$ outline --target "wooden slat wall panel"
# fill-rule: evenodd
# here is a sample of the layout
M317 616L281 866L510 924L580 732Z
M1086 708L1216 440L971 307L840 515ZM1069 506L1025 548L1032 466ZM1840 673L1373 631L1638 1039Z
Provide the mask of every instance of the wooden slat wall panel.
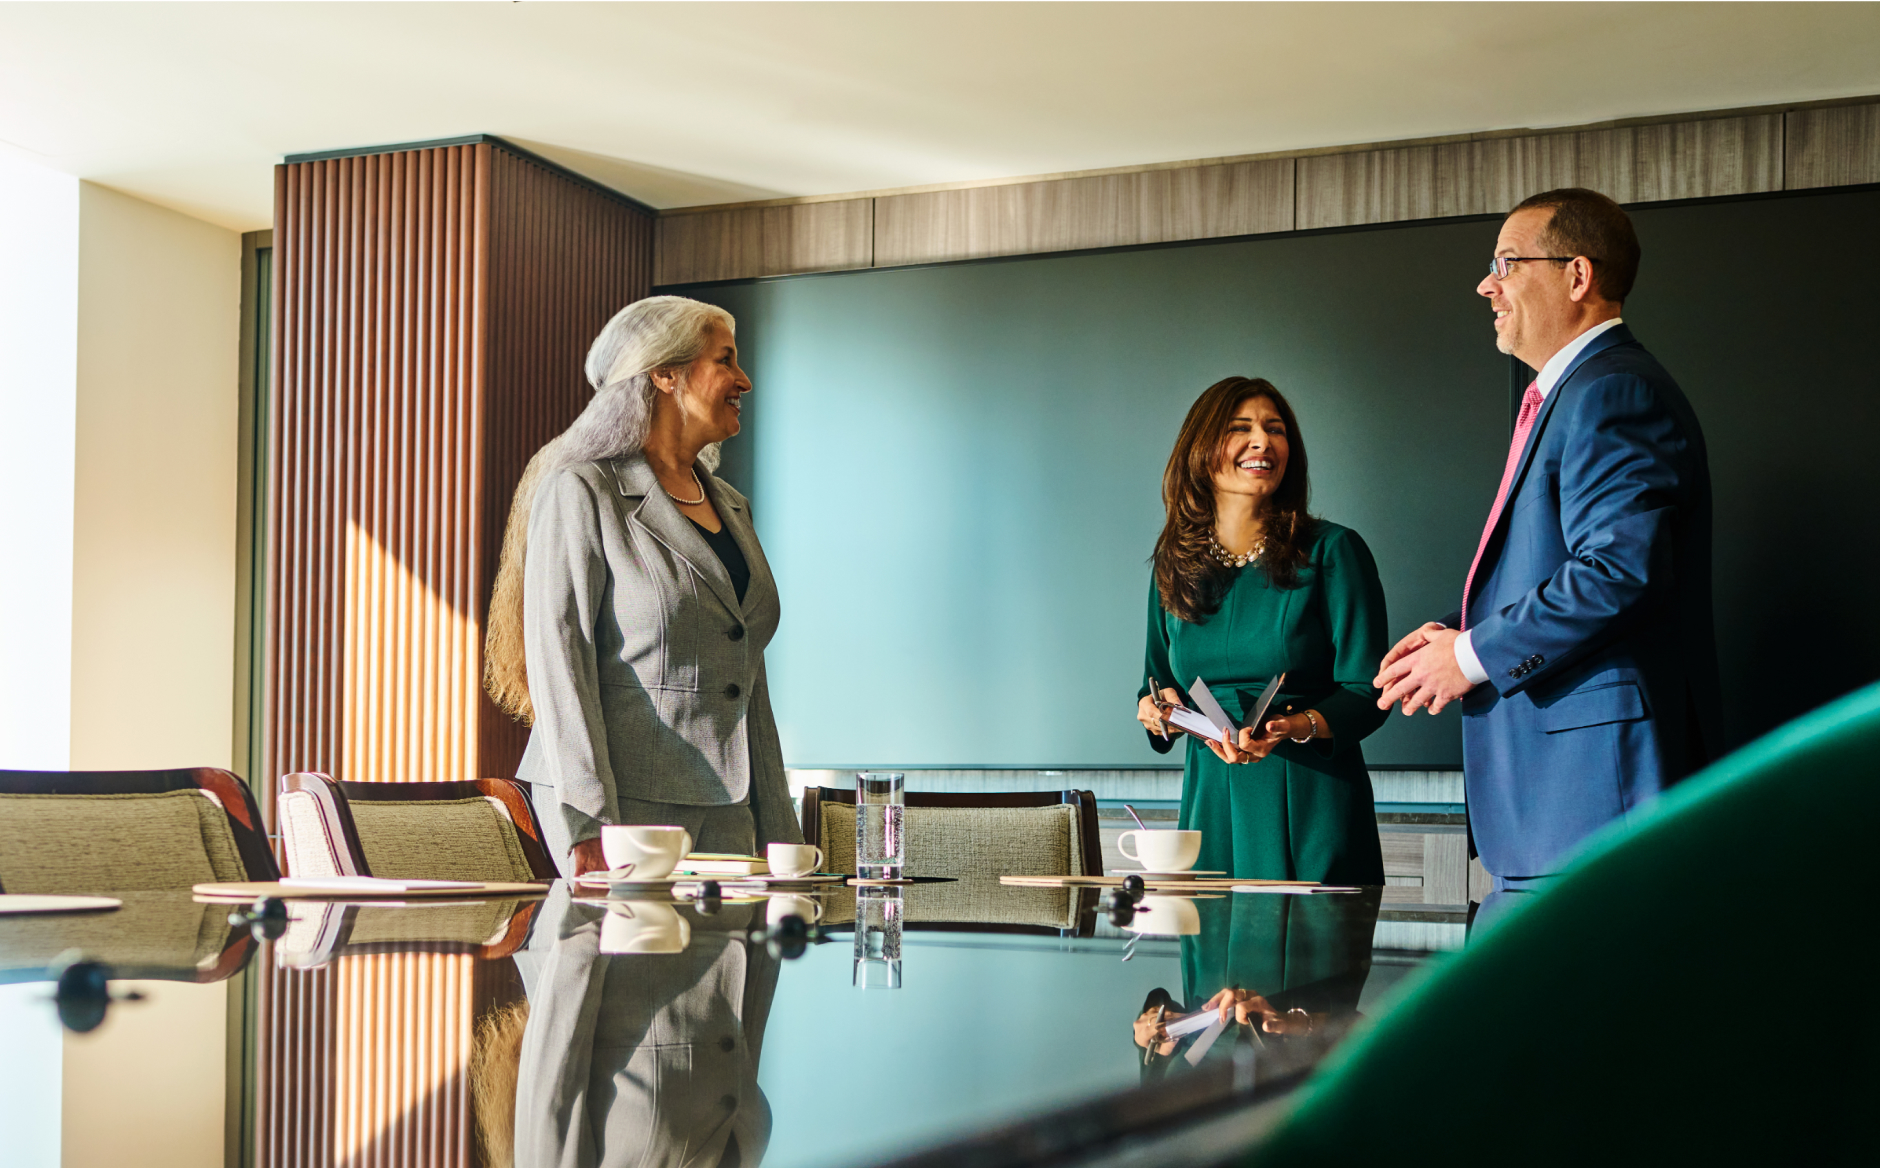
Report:
M279 281L270 573L268 771L319 770L358 780L476 778L478 511L472 503L482 372L473 338L481 329L484 236L480 204L488 200L488 144L339 159L282 167L276 269Z
M1296 223L1301 230L1484 213L1483 185L1477 180L1475 143L1461 142L1429 146L1304 157L1298 161Z
M880 267L1017 254L1028 254L1253 234L1292 229L1292 159L1203 166L881 197L876 200L875 265Z
M1784 183L1785 189L1805 189L1881 182L1881 105L1867 104L1795 111L1786 113Z
M603 322L651 287L652 217L628 202L489 142L291 164L277 171L274 391L265 781L290 770L322 770L350 780L427 780L513 774L525 736L482 695L482 620L510 497L528 457L586 404L582 357ZM272 1165L468 1165L471 1145L464 1067L480 990L469 959L431 953L372 958L314 975L270 968L262 974L258 1161Z
M595 335L619 309L651 293L654 219L640 210L525 157L497 149L493 156L489 248L487 372L478 492L481 535L476 615L478 647L512 494L530 457L579 414L592 396L582 366ZM481 727L476 754L479 775L514 776L527 738L527 730L497 709L478 688ZM480 647L474 674L481 678Z
M857 199L666 216L657 221L657 283L664 285L791 273L866 268L871 266L874 199Z

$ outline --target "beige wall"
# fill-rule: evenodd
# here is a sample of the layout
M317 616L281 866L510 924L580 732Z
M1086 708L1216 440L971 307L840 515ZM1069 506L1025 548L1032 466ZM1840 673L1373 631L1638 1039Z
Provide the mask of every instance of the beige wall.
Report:
M231 765L235 587L240 235L86 182L81 185L71 684L71 764L72 769Z

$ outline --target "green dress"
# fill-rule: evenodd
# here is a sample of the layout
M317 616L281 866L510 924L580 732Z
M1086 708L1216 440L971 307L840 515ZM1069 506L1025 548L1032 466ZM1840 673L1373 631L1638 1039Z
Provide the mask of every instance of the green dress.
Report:
M1383 885L1384 877L1371 785L1359 742L1384 723L1372 679L1388 646L1385 601L1375 562L1362 539L1350 529L1319 521L1295 588L1276 589L1258 563L1237 570L1217 612L1196 625L1165 612L1153 580L1149 592L1146 674L1185 693L1199 675L1229 715L1240 721L1268 678L1285 670L1288 676L1272 711L1316 709L1334 736L1301 744L1283 741L1265 760L1231 767L1187 735L1171 734L1187 746L1179 827L1204 832L1197 869L1228 871L1233 877L1311 880L1338 884ZM1161 751L1170 748L1154 733L1150 743Z

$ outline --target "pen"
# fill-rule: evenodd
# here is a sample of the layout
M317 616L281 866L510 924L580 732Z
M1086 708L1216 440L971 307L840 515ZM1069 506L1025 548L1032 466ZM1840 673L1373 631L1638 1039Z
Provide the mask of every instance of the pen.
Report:
M1151 691L1150 696L1153 703L1160 708L1161 702L1157 680L1151 675L1148 679ZM1170 740L1166 729L1159 729L1158 733L1166 743ZM1161 727L1162 721L1159 712L1158 723Z

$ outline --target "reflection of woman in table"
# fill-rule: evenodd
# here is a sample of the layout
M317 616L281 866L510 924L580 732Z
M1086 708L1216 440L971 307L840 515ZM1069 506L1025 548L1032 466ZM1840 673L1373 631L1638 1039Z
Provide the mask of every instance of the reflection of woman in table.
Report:
M611 1165L755 1166L764 1156L771 1130L770 1108L756 1082L763 1034L777 980L777 963L744 935L753 922L750 910L727 905L714 917L693 920L689 947L677 954L610 956L599 954L599 922L579 920L585 910L575 906L529 974L530 1013L521 1048L515 1114L516 1168L596 1168Z
M1202 932L1180 939L1184 997L1178 1003L1164 989L1153 990L1133 1024L1133 1040L1140 1051L1147 1051L1145 1077L1156 1077L1183 1061L1176 1057L1193 1049L1197 1039L1167 1036L1167 1022L1200 1011L1212 1012L1235 1029L1232 1041L1226 1032L1207 1052L1207 1059L1231 1057L1235 1042L1272 1043L1335 1032L1356 1017L1359 1000L1371 968L1371 947L1380 905L1380 892L1370 890L1361 893L1308 896L1245 894L1201 904Z
M1264 380L1235 377L1213 385L1190 407L1163 477L1166 525L1156 544L1145 670L1165 702L1191 704L1175 687L1202 677L1231 718L1244 718L1268 677L1285 672L1287 681L1263 725L1216 742L1188 739L1179 827L1204 833L1197 869L1226 871L1233 876L1382 886L1384 880L1371 785L1359 742L1383 723L1371 682L1388 641L1384 597L1375 562L1358 533L1308 515L1307 455L1293 412L1280 392ZM1138 716L1158 752L1170 749L1162 714L1147 680L1139 690Z

